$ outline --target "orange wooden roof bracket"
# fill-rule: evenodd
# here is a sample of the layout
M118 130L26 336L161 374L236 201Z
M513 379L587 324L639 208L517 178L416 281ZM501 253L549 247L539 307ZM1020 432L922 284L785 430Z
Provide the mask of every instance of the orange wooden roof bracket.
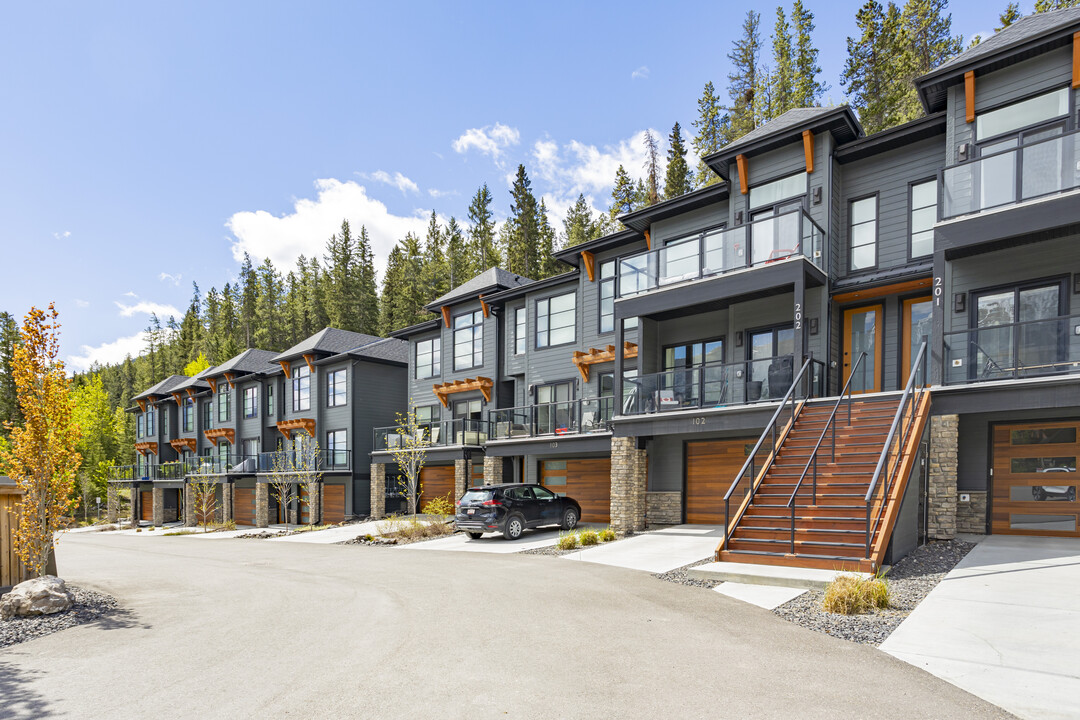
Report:
M489 317L489 313L490 307L484 300L482 295L480 295L479 298L481 304L483 315L485 318Z
M975 119L975 76L974 71L967 71L964 76L965 86L966 122L971 124Z
M315 369L313 364L315 357L313 354L304 354L303 358L305 361L310 372L313 374L315 373Z
M1072 72L1072 81L1071 85L1073 89L1080 87L1080 31L1073 34L1073 49Z
M210 386L212 393L217 393L217 382L215 378L206 378L206 380Z
M189 387L190 388L186 388L186 390L187 394L190 399L194 400L195 396L195 392L194 389Z
M650 230L646 229L644 232L645 242L646 240L647 249L651 250L651 239Z
M588 352L578 351L573 352L572 361L577 367L585 383L589 381L589 369L591 365L615 361L615 345L607 345L604 350L590 348ZM638 354L638 346L634 343L626 341L624 345L624 358L636 358Z
M314 438L315 434L316 421L311 418L297 418L293 419L278 421L276 424L277 429L288 439L292 431L299 429L307 431L310 436Z
M748 184L748 161L745 155L739 154L736 158L737 166L739 177L740 191L742 195L747 195L749 191Z
M291 369L289 361L281 360L279 363L282 368L286 378L289 378L291 374Z
M178 438L170 441L170 444L177 453L182 453L182 448L187 448L190 452L195 453L197 450L197 440L194 438Z
M158 442L138 442L134 444L136 450L145 456L147 453L158 454Z
M146 413L146 399L137 399L136 402L139 407L141 412Z
M491 402L491 392L494 382L489 378L479 376L475 378L468 378L464 380L449 381L441 384L433 384L433 390L444 407L449 407L447 395L464 392L479 390L487 402Z
M224 376L229 385L230 389L235 389L234 380L234 373L224 373Z
M213 444L217 439L224 438L231 444L235 444L235 430L232 428L215 428L215 429L204 430L204 435L207 440Z
M178 392L171 392L171 396L178 406L182 405L182 394Z
M806 170L808 174L812 173L814 169L814 137L812 131L808 129L803 131L802 135L804 150Z
M451 323L450 308L446 306L441 307L441 312L446 329L451 327Z
M583 259L588 278L590 282L595 281L595 257L593 253L589 251L581 251L581 256Z

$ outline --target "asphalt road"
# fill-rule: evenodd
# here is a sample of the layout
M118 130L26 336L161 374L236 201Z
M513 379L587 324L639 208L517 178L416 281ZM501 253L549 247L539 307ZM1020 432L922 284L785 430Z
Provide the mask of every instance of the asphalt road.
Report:
M1003 711L886 654L796 627L762 610L702 589L661 582L644 573L542 556L403 551L387 548L171 537L150 538L84 534L64 537L59 550L60 571L67 580L115 595L126 611L109 622L75 628L0 651L0 717L146 718L341 717L376 718L627 718L822 717L971 718L1007 716Z

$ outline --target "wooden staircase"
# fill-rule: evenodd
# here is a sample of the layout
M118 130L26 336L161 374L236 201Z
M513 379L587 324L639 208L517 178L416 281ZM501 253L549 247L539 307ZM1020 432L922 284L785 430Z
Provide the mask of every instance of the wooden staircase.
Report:
M751 491L745 493L716 555L722 561L854 571L875 572L881 565L929 414L930 392L891 396L849 397L850 409L836 401L802 405L776 451L755 476ZM883 468L869 503L867 495L880 462ZM895 420L900 430L889 436ZM828 422L835 413L834 428ZM905 406L898 419L900 404ZM835 456L832 439L835 432Z

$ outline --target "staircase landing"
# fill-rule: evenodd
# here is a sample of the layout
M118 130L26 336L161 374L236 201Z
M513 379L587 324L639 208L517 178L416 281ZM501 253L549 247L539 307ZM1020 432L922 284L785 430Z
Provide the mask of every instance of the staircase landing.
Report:
M841 574L854 574L846 571L772 565L765 565L737 562L714 562L692 568L687 571L688 577L696 579L748 584L810 589L821 589ZM860 577L873 577L872 573L855 572Z

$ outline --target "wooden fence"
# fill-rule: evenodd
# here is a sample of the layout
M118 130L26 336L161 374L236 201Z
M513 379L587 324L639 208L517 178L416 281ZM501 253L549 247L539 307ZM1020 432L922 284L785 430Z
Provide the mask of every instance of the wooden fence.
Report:
M18 519L16 512L16 505L21 499L22 493L8 477L0 477L0 587L14 585L26 579L26 575L15 553L13 538Z

